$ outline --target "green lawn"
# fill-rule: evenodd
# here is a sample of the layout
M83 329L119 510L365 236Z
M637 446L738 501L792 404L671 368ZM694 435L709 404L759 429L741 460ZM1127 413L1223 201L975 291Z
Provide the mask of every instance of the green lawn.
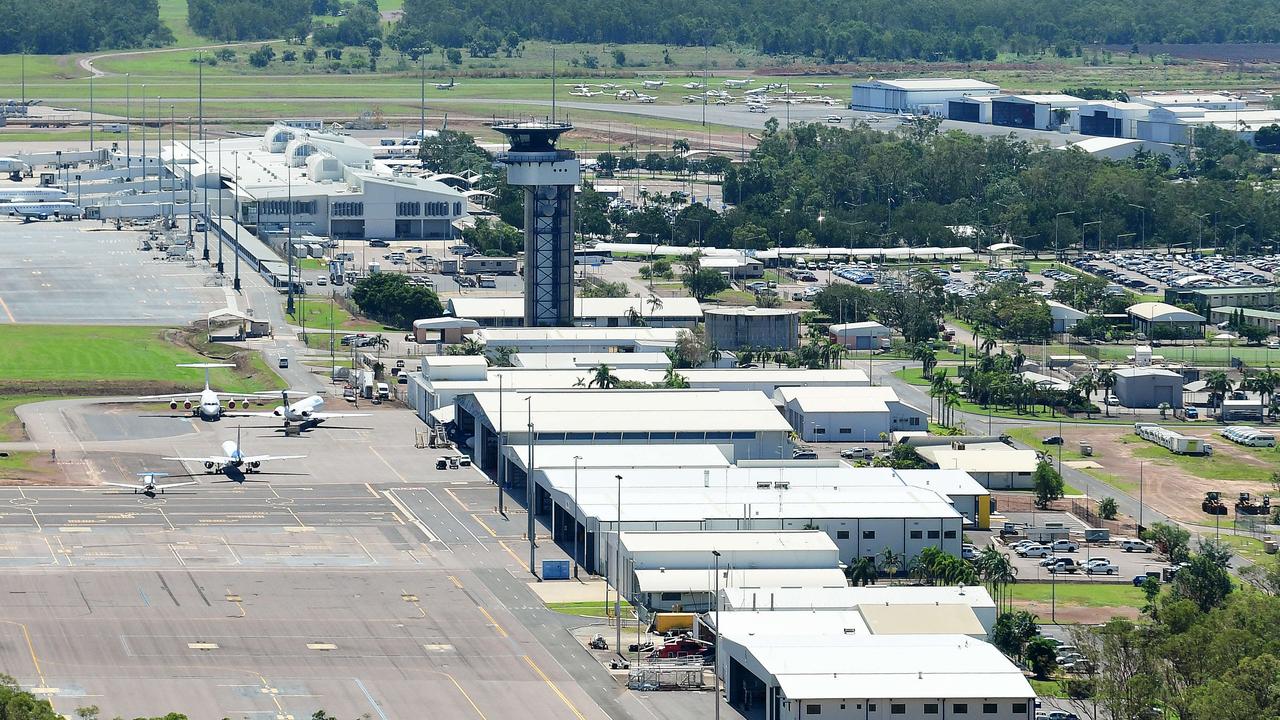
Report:
M1261 540L1248 536L1220 534L1219 539L1231 547L1234 552L1254 562L1262 562L1266 557Z
M164 328L48 325L0 325L0 344L5 350L0 356L0 384L37 391L59 387L59 383L74 386L79 391L85 391L100 383L116 382L146 384L164 384L198 387L204 383L203 370L174 367L180 363L206 362L210 360L165 339ZM273 377L259 361L250 374L230 367L213 371L211 382L217 389L244 392L274 388Z
M15 441L23 439L23 432L15 411L18 406L47 400L56 399L56 396L36 395L15 395L17 396L0 397L0 441Z
M287 315L288 320L292 323L301 325L305 321L306 328L313 328L321 330L327 329L332 325L337 330L345 330L349 329L369 331L376 331L381 330L383 326L375 322L354 319L350 313L340 306L328 301L315 300L297 303L294 314Z
M922 368L911 367L896 371L895 370L892 374L912 385L927 387L931 385L930 380L924 376Z
M30 471L32 462L40 454L35 451L17 451L8 453L7 457L0 457L0 477L6 477L6 471Z
M1128 583L1094 582L1060 582L1056 584L1056 591L1053 583L1037 582L1018 582L1009 586L1014 601L1048 603L1056 592L1056 603L1060 606L1095 607L1124 607L1141 608L1145 603L1145 597L1140 589Z
M1038 697L1051 697L1064 698L1068 696L1060 681L1054 680L1050 680L1044 681L1040 680L1030 679L1029 681L1033 689Z
M1252 482L1267 482L1274 468L1235 459L1220 451L1211 456L1177 455L1164 448L1134 436L1125 436L1120 439L1123 444L1135 446L1132 452L1134 457L1150 461L1154 464L1180 468L1198 477L1213 480ZM1280 467L1280 453L1273 449L1266 450L1276 461L1275 467ZM1224 439L1219 441L1215 439L1215 444L1220 447L1230 443Z
M613 617L614 605L612 600L606 608L604 601L588 601L586 602L574 602L552 603L547 604L548 608L558 613L577 616L601 618L608 617ZM633 619L635 615L630 605L624 601L621 606L622 618L627 619Z

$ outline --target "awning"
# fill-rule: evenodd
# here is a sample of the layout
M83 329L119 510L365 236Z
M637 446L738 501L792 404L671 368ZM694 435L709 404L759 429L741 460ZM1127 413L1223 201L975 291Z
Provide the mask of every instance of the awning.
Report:
M438 422L442 424L448 424L454 422L456 415L455 405L450 404L439 408L430 412L429 415Z

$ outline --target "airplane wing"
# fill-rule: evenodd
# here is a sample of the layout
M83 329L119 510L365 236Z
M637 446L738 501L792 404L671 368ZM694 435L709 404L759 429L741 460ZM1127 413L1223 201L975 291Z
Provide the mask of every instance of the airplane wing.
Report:
M105 482L102 484L117 487L126 488L134 490L140 490L145 488L145 486L140 484L133 484L113 482Z
M207 457L165 457L163 460L184 462L203 463L226 464L233 462L231 458L223 456L209 456Z
M260 456L248 456L241 459L245 464L260 462L280 460L297 459L301 459L307 457L299 455L281 456L262 455Z
M187 481L185 482L161 484L153 486L158 490L162 490L176 487L194 485L199 483L195 481Z
M318 412L308 416L309 419L323 420L328 419L354 417L366 417L370 415L366 413L340 413Z
M223 415L227 417L279 417L273 412L250 412L228 411L224 411Z

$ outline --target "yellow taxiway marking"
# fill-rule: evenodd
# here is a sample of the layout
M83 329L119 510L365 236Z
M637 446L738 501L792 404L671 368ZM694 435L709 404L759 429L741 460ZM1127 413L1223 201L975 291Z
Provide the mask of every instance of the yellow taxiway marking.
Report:
M586 720L585 716L579 711L569 699L550 679L536 664L531 658L527 656L522 657L533 670L553 691L561 700L575 717L578 720Z
M0 310L2 310L8 319L9 323L17 323L14 317L10 311L7 305L1 297L0 300Z
M369 448L388 469L402 482L408 482L374 447L370 446Z
M24 623L7 620L2 620L5 624L15 625L20 628L25 639L34 668L39 679L41 688L47 688L47 683L40 664L34 645L27 627Z
M525 571L529 571L529 565L517 554L503 541L500 540L499 543L516 561Z
M504 638L508 637L508 633L502 627L484 607L477 605L477 607L497 632Z
M471 517L493 537L498 537L495 531L491 528L475 513L471 513Z
M457 577L449 574L448 579L459 589L464 589L462 584Z
M488 720L487 716L482 712L471 697L462 687L452 675L448 673L443 674L450 679L450 680L467 701L478 716L483 720Z

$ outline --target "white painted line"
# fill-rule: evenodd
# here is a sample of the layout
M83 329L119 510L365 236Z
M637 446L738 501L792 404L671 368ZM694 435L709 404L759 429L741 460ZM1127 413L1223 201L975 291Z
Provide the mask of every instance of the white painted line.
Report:
M399 499L394 490L387 490L382 493L404 516L411 523L426 535L431 542L441 542L439 538L424 524L418 516L414 513Z

